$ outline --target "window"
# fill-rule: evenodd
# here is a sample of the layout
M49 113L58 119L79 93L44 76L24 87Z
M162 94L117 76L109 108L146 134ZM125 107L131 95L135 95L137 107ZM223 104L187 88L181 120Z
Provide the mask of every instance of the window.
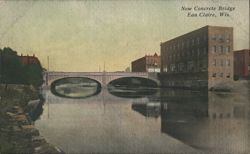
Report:
M194 45L194 41L195 42L193 38L192 40L192 45Z
M184 71L184 64L183 63L179 63L178 66L179 71L182 72Z
M230 41L230 34L226 34L226 42L229 43Z
M189 55L191 58L192 54L192 50L189 51Z
M223 52L223 46L219 46L218 51L218 52L222 54Z
M219 36L218 34L218 39L221 43L224 39L223 38L223 35L221 34Z
M184 52L182 51L180 54L181 58L182 57L184 56Z
M203 71L207 71L207 61L205 60L203 60L201 64L202 70Z
M175 64L171 64L170 67L170 69L173 73L176 69Z
M226 66L230 66L230 60L226 60Z
M193 48L191 55L194 56L195 54L195 50Z
M216 46L213 46L212 48L212 52L215 53L216 53Z
M196 68L198 71L201 70L201 63L202 62L198 61L196 63Z
M203 37L205 42L207 40L207 36L205 35Z
M194 69L194 62L193 61L189 61L187 64L187 70L189 71L193 71Z
M216 73L214 73L213 72L212 77L216 77Z
M220 73L220 77L223 77L223 73Z
M211 40L216 40L216 34L213 34L211 38L213 39Z
M230 73L227 73L227 76L225 77L230 78Z
M220 65L221 66L223 66L223 62L224 62L221 58Z
M215 66L216 66L216 59L214 59L212 65Z
M200 54L200 49L198 47L197 52L197 56L201 55Z
M207 50L206 47L204 47L203 52L204 56L205 55L207 54Z
M164 72L168 72L168 66L166 65L163 70Z
M229 53L230 51L230 46L226 46L225 49L225 53Z
M198 36L197 38L197 44L201 43L200 42L200 38Z

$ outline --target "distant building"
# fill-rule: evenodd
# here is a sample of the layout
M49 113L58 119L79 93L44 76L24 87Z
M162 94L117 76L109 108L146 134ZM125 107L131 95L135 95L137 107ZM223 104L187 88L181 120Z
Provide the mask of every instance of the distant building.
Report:
M242 50L234 51L234 74L236 77L243 78L250 76L250 50L248 49L244 49Z
M145 56L134 61L133 61L131 65L132 65L132 72L160 72L160 68L161 64L160 56L156 55L158 54L156 53L153 55L145 55Z
M233 28L231 27L206 26L188 33L165 42L161 44L161 83L163 86L178 87L206 87L210 88L219 84L223 82L232 81L233 79Z
M39 60L35 55L31 56L27 55L27 56L20 55L19 58L22 64L25 65L36 64L40 64L40 61Z

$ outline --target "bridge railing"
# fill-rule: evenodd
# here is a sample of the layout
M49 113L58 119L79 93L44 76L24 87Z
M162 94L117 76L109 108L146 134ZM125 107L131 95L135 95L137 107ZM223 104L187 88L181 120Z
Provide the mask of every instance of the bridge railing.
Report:
M133 75L138 76L147 76L148 74L148 72L47 72L48 75L51 76L65 75L72 76L90 75L109 75L124 76L129 76Z

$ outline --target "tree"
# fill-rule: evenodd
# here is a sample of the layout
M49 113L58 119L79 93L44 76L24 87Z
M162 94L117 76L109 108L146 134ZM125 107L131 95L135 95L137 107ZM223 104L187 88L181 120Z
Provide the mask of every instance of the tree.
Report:
M29 65L24 65L24 73L26 81L26 83L33 85L36 87L41 86L43 82L43 70L40 64L31 64Z
M36 87L40 86L43 82L43 71L42 67L40 63L32 64L27 64L23 65L20 60L20 59L17 54L18 53L10 48L3 48L5 49L0 49L0 83L4 83L6 86L6 89L8 84L30 84L35 86Z
M6 85L6 89L8 84L17 84L22 82L23 78L22 69L22 65L17 55L17 52L13 50L10 48L4 48L4 49L0 51L1 52L0 57L1 78L1 83L7 84Z

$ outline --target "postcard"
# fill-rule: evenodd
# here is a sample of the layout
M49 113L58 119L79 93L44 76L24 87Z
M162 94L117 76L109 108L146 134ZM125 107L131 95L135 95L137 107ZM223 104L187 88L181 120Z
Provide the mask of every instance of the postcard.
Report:
M80 154L91 153L144 154L149 153L170 154L245 154L250 152L250 62L249 39L249 0L61 0L0 0L0 154L11 153L33 153L37 154L58 153Z

